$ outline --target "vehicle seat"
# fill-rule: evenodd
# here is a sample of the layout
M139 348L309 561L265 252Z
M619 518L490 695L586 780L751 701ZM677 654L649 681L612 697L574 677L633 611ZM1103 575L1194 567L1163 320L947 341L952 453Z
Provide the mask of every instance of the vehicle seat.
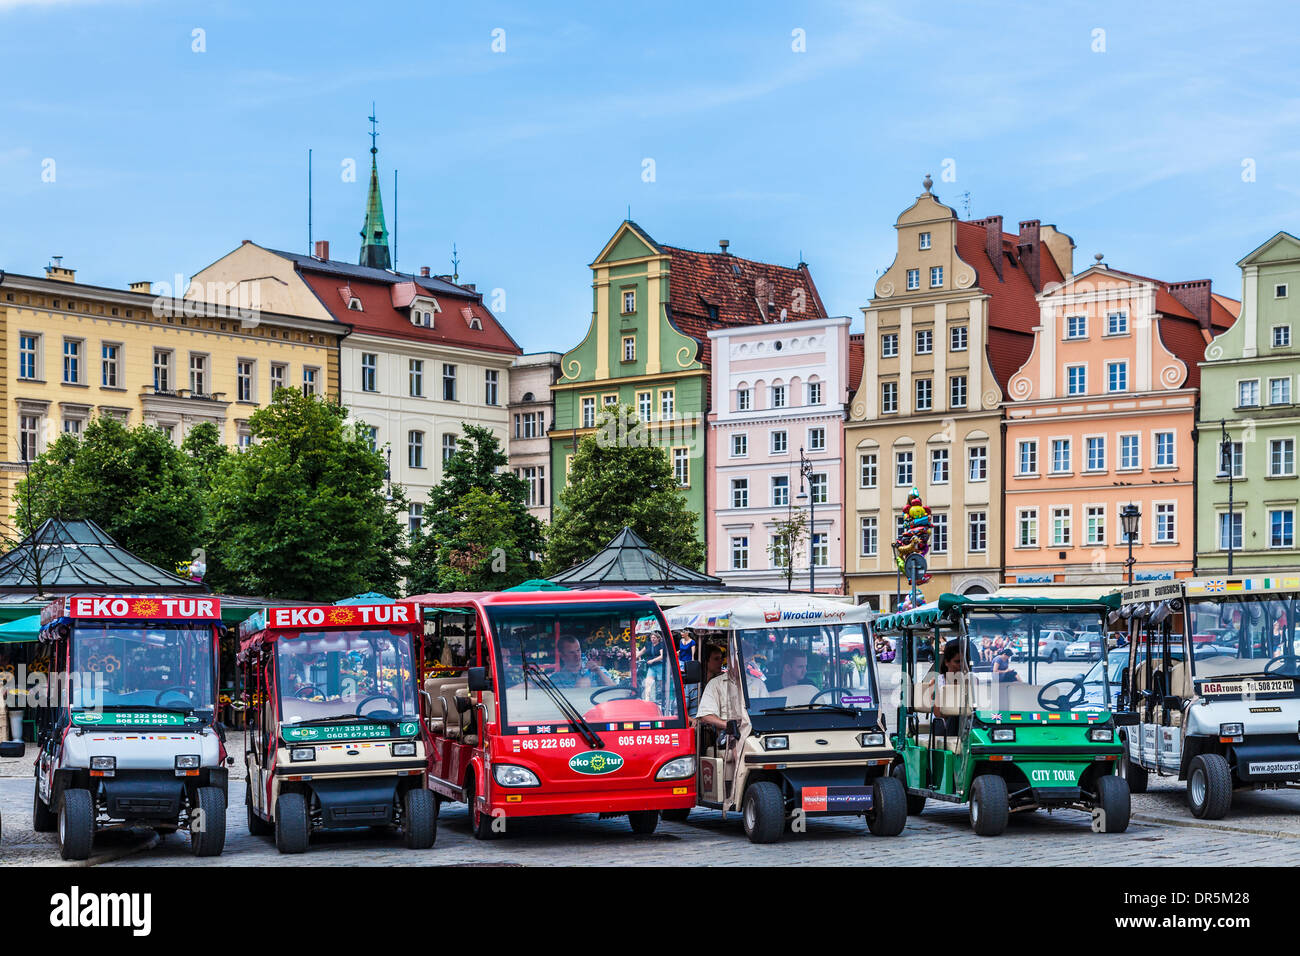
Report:
M1039 685L1031 685L1021 682L1011 682L998 684L998 709L1013 712L1030 712L1037 711L1042 712L1046 710L1038 700Z
M819 692L818 688L812 684L804 683L785 687L773 692L772 696L779 697L786 697L786 706L799 706L809 704Z
M472 709L461 715L453 703L453 709L450 713L455 721L456 735L460 736L460 719L463 715L465 732L461 739L462 743L472 746L477 745L480 739L476 732L477 726L477 716L476 711ZM454 693L455 697L467 700L471 699L466 680L465 686L457 687Z
M1169 693L1186 699L1192 696L1193 689L1188 665L1186 661L1179 661L1174 664L1171 671L1170 686Z
M435 734L444 734L446 730L447 714L446 702L442 696L442 689L448 682L454 682L457 678L427 678L424 683L424 689L429 695L430 701L429 723L431 732Z

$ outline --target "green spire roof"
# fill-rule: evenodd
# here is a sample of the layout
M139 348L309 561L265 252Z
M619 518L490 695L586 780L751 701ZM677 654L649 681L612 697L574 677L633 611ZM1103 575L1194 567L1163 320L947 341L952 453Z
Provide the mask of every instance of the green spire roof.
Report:
M385 269L391 268L391 260L377 172L377 148L375 144L377 133L374 129L375 119L372 106L372 114L369 118L372 124L372 164L365 222L361 233L362 241L359 260L359 265Z

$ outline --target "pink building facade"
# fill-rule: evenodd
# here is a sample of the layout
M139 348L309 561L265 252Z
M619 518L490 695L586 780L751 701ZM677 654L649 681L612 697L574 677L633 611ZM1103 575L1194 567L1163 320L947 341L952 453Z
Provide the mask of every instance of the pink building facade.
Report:
M810 558L818 592L842 593L843 583L844 422L849 356L849 318L837 317L783 324L729 328L709 332L713 353L711 376L712 411L708 414L708 483L706 491L707 568L733 586L786 589L786 566L772 553L778 522L800 512L812 515L811 542L807 536L794 555L793 589L808 590ZM808 480L800 472L801 453L811 466Z

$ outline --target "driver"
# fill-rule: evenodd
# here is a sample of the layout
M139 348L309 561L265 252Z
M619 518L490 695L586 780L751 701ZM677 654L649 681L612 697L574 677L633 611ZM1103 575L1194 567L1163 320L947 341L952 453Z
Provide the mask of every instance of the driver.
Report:
M782 688L808 683L806 678L808 669L806 653L800 650L792 650L784 656L781 676L769 679L767 686L769 691L776 691Z
M558 687L577 687L610 686L614 684L613 679L603 667L589 665L583 653L581 641L574 635L564 635L557 639L557 669L549 675L551 682Z

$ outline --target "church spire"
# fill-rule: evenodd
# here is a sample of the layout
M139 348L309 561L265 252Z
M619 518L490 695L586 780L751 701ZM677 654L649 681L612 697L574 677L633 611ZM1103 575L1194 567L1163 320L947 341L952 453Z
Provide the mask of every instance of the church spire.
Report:
M362 240L359 261L360 265L384 269L392 267L377 171L376 120L373 102L372 112L369 117L372 127L371 135L372 141L371 149L372 163L365 221L361 234Z

